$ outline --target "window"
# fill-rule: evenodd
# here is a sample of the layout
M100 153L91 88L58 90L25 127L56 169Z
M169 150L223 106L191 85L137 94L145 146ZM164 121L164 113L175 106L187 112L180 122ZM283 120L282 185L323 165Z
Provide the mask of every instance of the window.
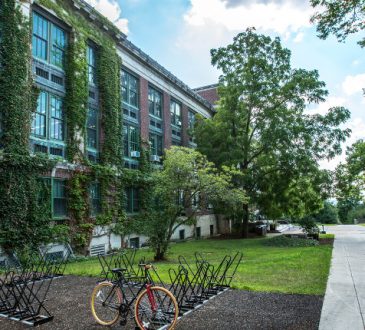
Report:
M63 102L62 98L47 92L41 91L38 98L36 113L34 115L31 131L32 135L39 138L55 140L60 141L64 141L65 136L64 121L64 115Z
M101 213L101 200L100 187L99 183L97 183L95 182L90 184L89 189L90 208L90 212L91 216L95 216Z
M139 131L137 127L126 124L124 124L123 127L124 150L124 156L127 157L131 157L131 152L134 151L139 151Z
M126 189L126 196L127 200L126 209L127 213L137 213L139 210L139 192L137 188L136 188L131 187Z
M184 240L185 238L185 230L183 229L181 230L179 230L179 238L180 240Z
M193 111L189 110L188 113L188 120L189 136L190 134L189 140L190 142L194 142L194 137L191 135L193 134L192 130L194 129L195 123L195 113Z
M66 191L65 180L57 179L53 179L52 182L52 195L53 203L52 201L53 218L63 218L67 216L67 204Z
M149 112L150 114L160 118L162 118L162 94L156 90L150 87L149 88L149 92L148 96L149 104Z
M122 98L123 102L132 106L137 107L138 107L138 82L137 78L127 72L123 70L122 73Z
M87 48L87 55L88 73L88 80L89 84L95 85L96 83L96 58L95 49L92 47L88 45Z
M195 113L193 111L189 110L188 113L188 125L189 129L193 129L195 124Z
M93 108L89 107L87 115L87 148L95 150L99 149L98 148L98 122L99 124L98 115L98 110Z
M160 135L150 133L149 137L151 148L151 155L163 156L162 155L163 151L162 142L162 136Z
M170 105L171 119L171 123L176 126L181 127L181 105L175 101L171 101Z
M33 25L32 48L33 56L39 59L41 59L61 68L64 68L65 56L66 44L67 44L65 31L59 27L50 22L39 14L35 12L33 14Z

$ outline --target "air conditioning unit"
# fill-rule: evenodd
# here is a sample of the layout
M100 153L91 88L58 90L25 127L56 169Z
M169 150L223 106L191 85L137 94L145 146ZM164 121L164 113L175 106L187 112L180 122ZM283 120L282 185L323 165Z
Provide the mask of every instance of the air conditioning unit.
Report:
M150 161L151 160L153 162L160 162L160 156L156 155L151 155Z
M138 151L131 151L131 157L134 158L139 158L140 156L140 152Z

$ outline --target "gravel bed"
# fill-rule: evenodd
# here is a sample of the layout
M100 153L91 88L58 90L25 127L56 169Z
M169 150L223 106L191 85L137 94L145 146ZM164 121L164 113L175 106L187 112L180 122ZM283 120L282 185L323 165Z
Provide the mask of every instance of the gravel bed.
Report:
M213 299L197 310L186 316L179 322L176 330L193 329L301 329L318 329L323 300L322 296L294 295L250 292L230 290ZM50 290L46 306L55 317L53 321L38 328L43 330L84 329L107 329L109 328L97 325L91 314L89 303L92 290L96 283L96 278L68 276L60 279L55 279ZM28 327L18 323L0 318L0 330L20 330ZM121 327L118 323L108 329L134 329L134 322L129 320L127 326Z

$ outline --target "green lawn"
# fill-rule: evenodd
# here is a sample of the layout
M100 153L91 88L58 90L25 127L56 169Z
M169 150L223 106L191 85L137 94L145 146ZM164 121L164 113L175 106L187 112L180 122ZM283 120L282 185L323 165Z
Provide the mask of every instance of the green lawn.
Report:
M319 238L328 239L334 239L335 237L335 235L333 234L321 234L320 233Z
M231 286L238 289L258 291L306 294L316 294L321 295L325 293L326 284L329 271L332 247L327 245L308 247L274 247L263 245L264 239L251 239L249 240L203 240L172 244L168 254L168 261L154 263L160 275L164 281L168 279L167 272L170 267L176 268L178 255L182 255L193 263L195 250L201 252L205 258L214 264L218 264L225 254L232 254L237 251L242 251L244 256L243 263L240 265ZM97 258L85 261L70 263L66 270L66 274L99 276L101 270ZM152 260L152 252L145 250L139 250L137 259L145 255L148 260Z

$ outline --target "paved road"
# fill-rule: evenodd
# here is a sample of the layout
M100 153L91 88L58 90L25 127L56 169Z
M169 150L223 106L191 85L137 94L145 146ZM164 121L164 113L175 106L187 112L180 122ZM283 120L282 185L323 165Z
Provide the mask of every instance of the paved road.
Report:
M326 227L327 233L332 233L336 235L335 239L330 272L320 322L319 330L365 330L365 227L354 225L347 225L345 226Z

